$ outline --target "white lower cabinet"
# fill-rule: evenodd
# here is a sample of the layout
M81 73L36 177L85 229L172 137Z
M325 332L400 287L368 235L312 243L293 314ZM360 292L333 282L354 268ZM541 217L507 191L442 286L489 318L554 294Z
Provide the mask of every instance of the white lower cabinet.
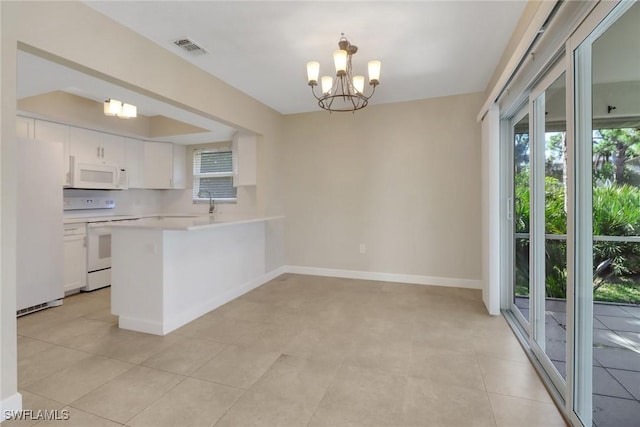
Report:
M84 223L81 224L65 224L64 239L64 292L74 291L86 286L87 271L86 244L86 227Z

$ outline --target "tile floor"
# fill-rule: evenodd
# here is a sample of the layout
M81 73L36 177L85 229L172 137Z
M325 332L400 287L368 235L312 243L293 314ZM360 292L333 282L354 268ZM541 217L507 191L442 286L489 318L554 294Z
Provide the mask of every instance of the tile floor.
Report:
M39 421L35 425L90 426L331 426L562 426L566 425L504 319L487 315L479 291L286 274L163 337L143 334L119 329L109 310L110 289L69 297L63 305L18 319L18 376L25 409L68 409L69 421ZM35 422L13 420L2 423L2 427L31 425Z
M593 423L594 427L638 427L640 418L640 307L627 305L595 302L593 309ZM566 300L547 299L545 304L546 312L545 326L546 336L546 353L561 374L566 376ZM517 297L516 305L524 315L528 316L529 298Z

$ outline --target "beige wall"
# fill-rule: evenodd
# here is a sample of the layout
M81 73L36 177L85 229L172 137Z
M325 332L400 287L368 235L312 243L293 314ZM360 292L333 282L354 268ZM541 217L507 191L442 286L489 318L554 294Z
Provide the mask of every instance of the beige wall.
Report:
M474 118L484 98L481 93L369 107L354 114L319 112L286 116L285 122L285 146L283 169L288 260L291 265L474 280L481 280L481 183L480 126ZM366 244L366 254L359 254L359 243Z

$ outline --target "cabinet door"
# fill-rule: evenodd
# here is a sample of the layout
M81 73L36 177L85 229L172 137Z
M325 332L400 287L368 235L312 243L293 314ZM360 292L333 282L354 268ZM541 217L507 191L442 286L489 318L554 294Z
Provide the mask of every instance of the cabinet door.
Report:
M18 116L16 118L16 132L18 137L30 139L34 139L34 119L26 117Z
M85 235L69 235L64 237L64 292L78 289L86 285L86 258Z
M125 148L125 166L129 180L129 188L145 188L144 181L144 145L143 141L131 138L124 138Z
M85 129L73 127L69 127L69 155L74 156L77 163L102 164L101 147L102 149L102 133Z
M257 179L257 161L256 157L257 143L257 137L254 135L244 135L236 133L233 138L232 144L233 158L233 182L234 186L251 186L256 185Z
M104 164L122 166L125 162L125 145L123 137L109 134L103 133L101 139L102 139L101 150L101 159Z
M164 143L144 141L144 178L145 188L154 189L168 189L172 188L173 174L173 145L170 143Z
M173 189L187 189L187 151L186 146L177 144L173 144Z
M66 125L40 120L35 120L34 127L34 135L35 139L43 141L53 141L62 143L64 148L63 163L63 172L62 181L64 187L70 185L70 165L69 161L70 145L70 127Z

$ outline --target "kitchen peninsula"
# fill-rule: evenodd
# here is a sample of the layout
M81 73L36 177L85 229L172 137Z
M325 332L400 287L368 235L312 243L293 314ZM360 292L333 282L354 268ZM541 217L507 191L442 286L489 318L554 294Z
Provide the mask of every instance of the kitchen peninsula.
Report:
M120 328L159 335L164 335L272 279L281 273L284 262L283 235L283 217L228 217L208 215L195 217L175 217L146 219L112 227L112 277L111 300L112 313L118 316Z

